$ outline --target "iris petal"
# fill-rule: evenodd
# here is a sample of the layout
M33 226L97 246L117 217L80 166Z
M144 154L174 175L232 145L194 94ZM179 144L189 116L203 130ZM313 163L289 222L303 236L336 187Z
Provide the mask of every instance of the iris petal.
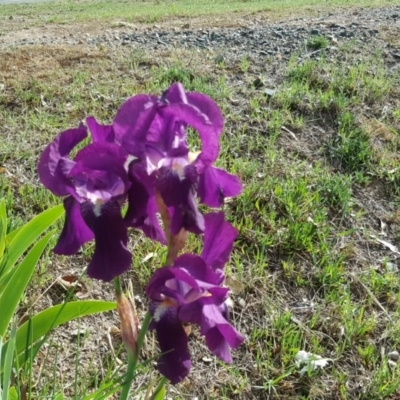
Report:
M207 115L200 113L202 112L195 107L188 104L177 103L171 104L159 111L165 116L174 115L176 119L181 121L197 130L199 134L202 144L202 151L197 160L198 168L202 168L213 163L217 159L219 152L219 139L221 127L213 125L213 121L210 120Z
M216 103L211 98L204 94L195 92L185 93L183 86L179 83L175 83L169 88L163 97L169 102L165 108L161 109L161 113L170 115L174 115L176 119L181 121L197 130L200 136L202 143L202 153L199 158L199 164L209 165L215 161L219 152L219 140L223 127L223 118L220 110Z
M82 204L81 209L84 220L94 233L95 237L95 248L93 256L88 267L88 275L93 278L102 280L107 282L127 271L131 267L132 256L127 247L128 238L126 226L122 218L119 204L115 201L110 201L103 205L94 205L89 202Z
M234 242L238 234L237 230L225 220L223 211L218 213L210 213L205 216L205 229L203 250L201 254L202 259L215 270L222 270L229 259L231 254Z
M204 218L198 209L193 182L189 179L185 178L181 179L177 173L168 168L164 167L159 170L159 175L157 188L164 202L169 209L171 217L171 222L170 229L172 235L177 235L179 231L183 228L187 231L197 234L202 234L204 230Z
M242 189L242 185L237 177L221 169L209 166L205 168L203 172L200 176L198 188L198 193L201 203L205 204L211 207L219 207L223 205L225 197L233 197L239 195Z
M201 327L201 332L206 338L206 343L211 352L227 363L231 363L232 359L229 347L234 348L238 347L243 342L244 338L240 333L235 330L223 316L220 307L214 304L203 305Z
M187 287L199 291L198 281L184 270L180 268L168 267L163 267L156 270L152 276L146 289L146 293L149 298L156 301L160 301L163 297L167 296L175 299L180 302L184 302L185 291L181 290L172 289L165 284L172 279L179 283L179 287L181 288L183 283Z
M176 235L183 228L187 231L200 235L204 232L204 218L202 214L198 209L198 206L196 201L195 194L190 190L184 201L176 207L173 208L172 216L171 221L171 234Z
M132 185L128 193L128 209L124 219L128 225L142 230L147 237L158 241L163 244L165 244L166 240L164 232L161 227L157 215L158 208L155 200L155 196L153 187L154 178L150 176L147 176L145 169L138 161L131 164L129 171L129 175Z
M176 384L182 381L189 373L191 366L190 354L188 350L188 337L181 323L178 318L174 309L168 309L162 316L159 322L154 324L158 340L162 354L157 363L158 369L160 373L170 380L172 384Z
M215 102L210 98L206 95L196 92L190 92L186 94L188 103L199 110L201 114L207 116L207 120L213 125L215 134L219 136L221 135L223 127L223 117L221 112L219 108Z
M92 116L86 118L86 123L88 126L92 136L93 142L106 142L113 143L115 140L115 136L112 125L103 125L97 122L97 120Z
M46 148L41 155L38 166L38 172L41 183L50 190L57 196L65 196L71 193L69 189L72 186L71 180L66 175L66 169L67 160L65 159L76 145L86 138L87 134L86 127L85 129L82 124L79 128L66 130L58 135Z
M64 226L56 246L53 250L56 254L67 255L71 255L76 254L81 246L88 241L93 239L94 235L93 233L86 224L81 215L80 204L71 196L69 196L64 199L64 206L66 213Z
M116 138L127 150L131 154L135 156L140 157L143 151L141 147L145 140L149 129L156 115L158 101L157 97L141 94L128 99L119 109L114 119L113 126Z

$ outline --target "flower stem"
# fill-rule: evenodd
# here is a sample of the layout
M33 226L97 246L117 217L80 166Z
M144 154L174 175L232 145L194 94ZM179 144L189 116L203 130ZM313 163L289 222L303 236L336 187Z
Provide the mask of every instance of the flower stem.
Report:
M128 365L120 396L120 400L127 400L129 397L129 392L133 381L135 376L135 372L141 348L143 344L145 336L148 330L150 323L152 319L150 312L147 312L143 321L142 326L140 330L137 342L137 350L133 353L128 351Z
M121 295L122 291L121 283L120 280L119 276L118 276L114 278L114 286L116 294L117 295Z
M152 319L152 316L149 311L147 311L140 330L137 342L137 350L135 363L135 367L136 365L140 351L144 341L145 336L147 333L150 324Z
M124 381L122 384L122 388L120 396L120 400L127 400L129 397L129 393L134 376L135 368L135 358L133 354L129 352L128 353L128 364L127 371L125 376Z

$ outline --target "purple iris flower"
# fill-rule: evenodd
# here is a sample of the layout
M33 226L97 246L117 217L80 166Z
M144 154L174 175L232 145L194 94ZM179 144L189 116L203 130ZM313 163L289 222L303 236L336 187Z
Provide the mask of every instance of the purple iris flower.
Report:
M147 294L151 300L150 310L153 316L152 327L156 332L162 354L158 362L159 371L174 384L179 382L185 378L189 372L191 366L187 335L183 326L184 322L198 325L210 351L224 361L230 363L232 359L230 349L238 347L244 339L228 321L228 308L226 304L229 289L222 287L224 264L228 261L237 232L230 224L225 221L223 213L212 213L205 216L205 225L204 248L200 257L192 254L185 254L177 258L173 266L160 268L154 273L146 289Z
M88 118L87 122L92 134L93 143L89 144L78 151L73 159L68 158L71 151L87 137L87 130L82 124L76 129L69 129L59 134L46 148L40 158L38 169L40 181L57 196L65 196L64 203L66 214L64 226L54 250L57 254L70 255L75 254L84 243L95 238L95 250L87 270L89 277L108 281L128 270L131 264L132 256L127 247L128 238L126 225L121 215L121 206L125 200L131 186L126 165L129 155L123 148L114 143L114 134L111 126L104 126L97 123L94 118Z
M181 84L175 83L160 98L146 95L138 95L127 100L118 111L113 123L116 140L132 155L141 160L141 165L135 167L134 175L147 190L148 201L152 204L161 199L168 211L170 220L168 223L171 235L176 235L183 229L196 234L204 233L204 219L198 208L196 198L199 197L202 203L214 207L221 206L225 197L240 194L241 185L237 177L213 166L219 154L219 139L223 126L222 114L214 101L204 94L193 92L187 94ZM201 137L202 149L193 160L188 147L186 130L189 126L193 127ZM158 220L148 214L157 212L153 206L148 209L139 211L133 208L129 215L133 221L147 219L155 224L149 231L159 234Z

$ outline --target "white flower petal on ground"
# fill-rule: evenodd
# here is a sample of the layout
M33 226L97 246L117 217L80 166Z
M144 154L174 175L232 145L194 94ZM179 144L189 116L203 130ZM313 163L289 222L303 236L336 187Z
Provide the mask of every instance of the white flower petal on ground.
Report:
M333 360L329 358L324 358L318 355L302 350L296 354L296 364L297 368L301 368L299 372L300 374L304 374L308 371L313 371L319 368L323 369L329 362L333 362Z

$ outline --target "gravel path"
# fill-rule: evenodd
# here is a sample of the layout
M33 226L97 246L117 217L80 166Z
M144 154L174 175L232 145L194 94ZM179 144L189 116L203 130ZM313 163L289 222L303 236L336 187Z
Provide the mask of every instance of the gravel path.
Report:
M275 23L264 26L256 22L249 27L221 29L202 29L195 31L187 29L178 29L171 31L134 32L120 37L111 37L104 36L92 39L92 43L103 42L107 41L111 44L134 45L147 48L160 49L167 47L179 47L221 50L231 52L249 53L263 55L288 54L303 45L311 35L322 35L335 41L347 40L355 38L362 41L367 41L379 33L379 27L396 24L400 28L400 8L395 9L375 10L366 11L357 15L352 13L333 15L313 20L300 19ZM337 22L341 17L346 17L341 24Z
M315 35L325 36L333 47L337 44L349 41L354 41L362 45L381 38L382 32L397 32L400 28L400 6L375 9L366 8L341 11L314 18L300 18L270 23L257 20L256 16L244 26L233 28L216 28L192 29L188 23L166 29L156 24L151 26L136 26L122 23L117 29L108 29L106 34L86 33L62 32L58 35L30 35L28 30L24 38L19 37L15 40L11 37L0 39L0 48L6 48L12 46L39 44L105 45L113 47L122 45L129 47L151 50L160 50L172 48L194 48L213 51L228 56L249 53L253 56L271 56L280 55L285 58L302 47L310 36ZM388 47L388 51L397 56L398 49L391 47L389 43L385 43L383 47Z

